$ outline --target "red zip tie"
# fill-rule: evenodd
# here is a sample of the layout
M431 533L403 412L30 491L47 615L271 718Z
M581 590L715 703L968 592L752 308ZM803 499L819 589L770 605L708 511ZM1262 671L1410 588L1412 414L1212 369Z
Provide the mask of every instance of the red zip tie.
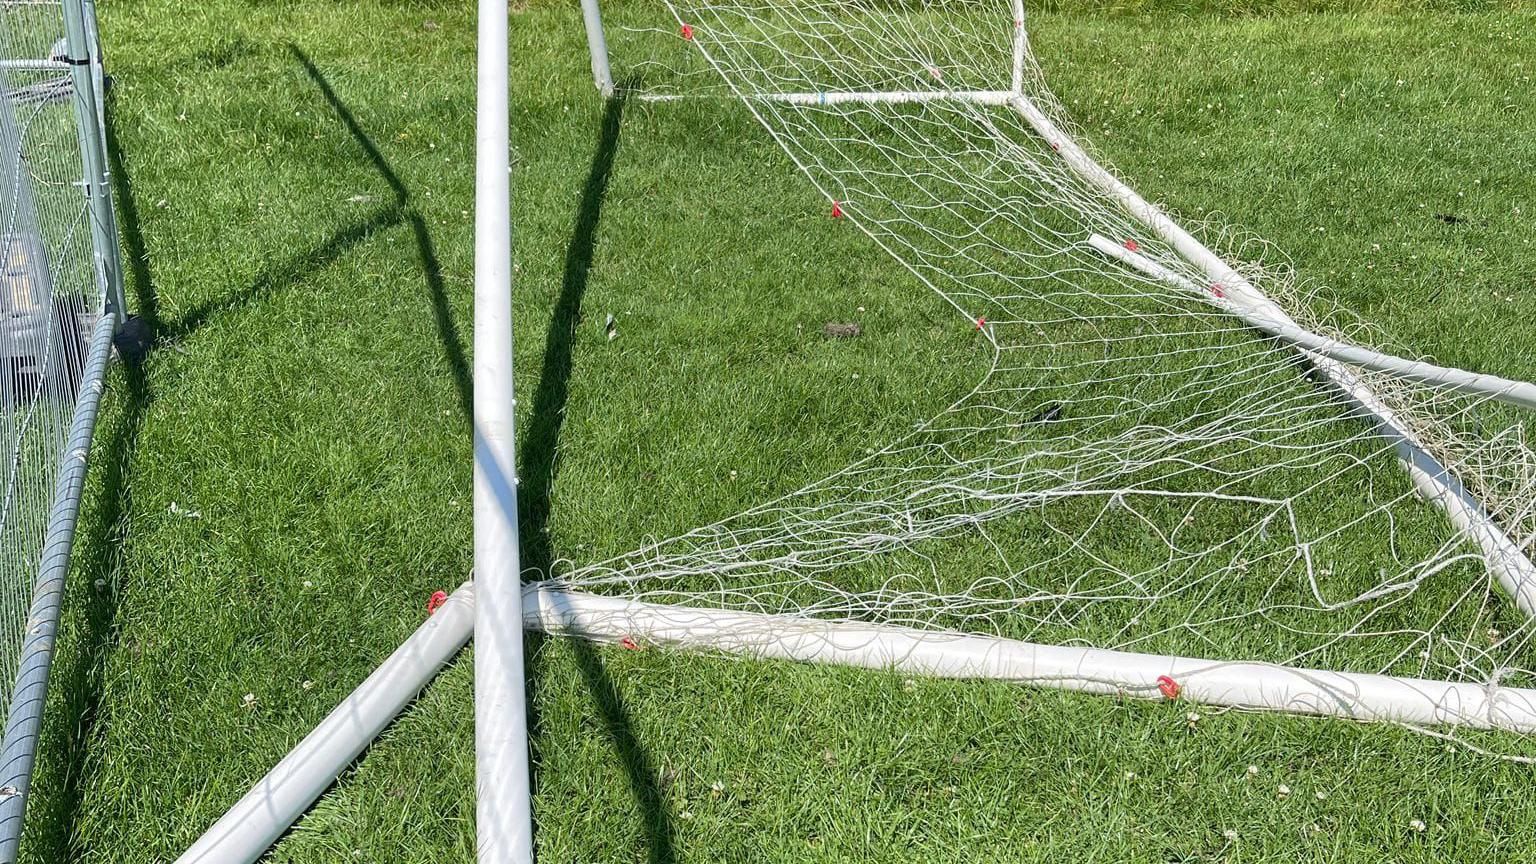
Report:
M976 328L978 331L983 330L987 322L984 316L976 318Z
M440 590L434 592L430 597L426 605L427 614L431 617L440 607L446 603L448 596L446 592Z
M1139 252L1139 245L1135 239L1127 239L1123 244L1126 249L1132 252Z
M1179 697L1181 690L1180 685L1170 677L1166 675L1161 675L1156 679L1159 690L1165 698L1172 700Z
M623 648L627 650L641 650L641 646L630 636L626 635L620 639L618 644Z
M1214 283L1210 285L1210 291L1216 298L1224 298L1224 291L1219 283Z
M840 205L840 202L834 200L831 212L831 218L843 218L845 214Z
M694 33L692 26L688 24L683 24L680 29L681 35L683 39L690 41L693 39Z

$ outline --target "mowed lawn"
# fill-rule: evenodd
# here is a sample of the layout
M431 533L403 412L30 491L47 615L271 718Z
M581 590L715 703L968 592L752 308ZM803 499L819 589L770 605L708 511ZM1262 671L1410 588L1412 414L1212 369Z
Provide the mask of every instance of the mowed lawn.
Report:
M471 341L474 24L471 3L193 4L116 0L100 10L114 88L110 114L132 301L158 334L145 366L114 371L97 446L25 849L31 862L170 862L422 621L428 594L458 585L470 572L469 354ZM1190 723L1187 705L1128 703L1017 688L530 640L537 839L540 861L1371 861L1536 860L1534 769L1484 757L1407 730L1213 711ZM517 352L526 563L596 560L728 515L841 467L954 397L983 367L976 340L948 309L827 208L745 111L722 103L603 105L592 87L575 3L513 4ZM1511 377L1535 379L1536 11L1498 4L1374 9L1072 3L1031 12L1032 41L1052 85L1089 137L1144 193L1194 217L1214 211L1276 242L1335 300L1419 353ZM277 847L274 862L467 862L473 859L472 653L464 654ZM614 3L611 24L658 20L654 7ZM829 321L860 321L861 338L829 341L819 331Z

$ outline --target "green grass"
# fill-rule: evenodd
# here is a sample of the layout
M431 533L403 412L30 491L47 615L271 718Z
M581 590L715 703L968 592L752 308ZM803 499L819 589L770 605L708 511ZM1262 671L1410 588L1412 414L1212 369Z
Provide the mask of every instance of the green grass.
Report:
M27 841L30 860L128 863L172 860L421 621L426 595L462 580L470 566L468 390L473 139L473 19L465 4L252 5L114 1L101 10L115 88L111 112L132 296L161 338L144 368L115 371L101 428ZM1531 769L1479 757L1399 729L1225 713L1187 725L1184 708L1026 690L535 641L531 649L538 844L542 861L1355 861L1536 860ZM566 4L538 2L513 14L517 327L526 541L531 562L597 560L722 517L839 468L955 396L983 359L948 311L859 235L831 227L823 203L742 111L702 105L631 106L606 115L589 82L579 16ZM1334 298L1403 343L1445 361L1528 379L1536 376L1530 345L1536 200L1535 14L1501 5L1220 4L1233 14L1187 14L1213 4L1064 4L1031 16L1034 45L1055 90L1098 147L1145 193L1192 215L1219 210L1282 247ZM279 846L273 861L469 862L473 849L472 655L466 653ZM866 327L859 340L822 340L821 323L856 318Z

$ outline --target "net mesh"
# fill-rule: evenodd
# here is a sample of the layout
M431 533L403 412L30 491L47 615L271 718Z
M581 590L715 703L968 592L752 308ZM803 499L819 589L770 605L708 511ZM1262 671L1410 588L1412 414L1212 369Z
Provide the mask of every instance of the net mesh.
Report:
M0 711L10 695L51 512L61 460L84 367L86 337L103 307L103 290L97 276L86 202L74 101L66 67L62 68L64 28L58 2L0 1L0 428L4 450L0 473L0 682Z
M654 99L734 95L752 112L830 205L884 249L989 345L974 385L943 410L844 470L745 512L602 562L562 561L548 577L555 584L651 601L995 634L1034 641L1527 686L1532 626L1501 593L1479 549L1417 495L1391 444L1326 387L1298 354L1244 325L1205 295L1138 272L1095 251L1090 236L1112 238L1199 286L1210 280L1081 174L1010 105L968 101L962 93L1015 91L1081 142L1023 37L1023 15L1004 0L897 2L669 2L669 20L615 38L637 90ZM1536 458L1514 409L1378 374L1353 372L1397 421L1456 475L1502 529L1527 551L1536 532ZM1385 336L1322 299L1269 243L1209 220L1187 226L1302 326L1337 339L1392 350ZM869 92L940 93L957 98L872 102L844 95Z

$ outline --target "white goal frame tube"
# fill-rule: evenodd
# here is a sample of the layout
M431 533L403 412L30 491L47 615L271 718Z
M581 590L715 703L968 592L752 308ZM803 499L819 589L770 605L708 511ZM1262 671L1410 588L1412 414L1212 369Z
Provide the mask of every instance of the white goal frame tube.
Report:
M615 86L611 71L609 55L598 0L581 0L581 5L595 86L604 98L614 96Z
M965 91L920 90L916 91L831 91L742 94L740 98L749 101L772 102L802 105L884 104L919 104L933 102L951 102L998 106L1007 106L1016 94L1011 91ZM641 101L654 102L672 102L711 97L685 94L636 94Z
M1453 473L1423 447L1416 437L1368 387L1340 363L1312 352L1305 354L1314 366L1393 447L1406 466L1416 491L1445 510L1453 525L1478 545L1489 569L1525 616L1536 618L1536 565L1496 523ZM1201 242L1091 158L1079 145L1023 94L1018 94L1009 103L1076 173L1110 197L1165 242L1205 272L1210 281L1245 308L1281 324L1303 330L1283 310Z
M473 459L474 578L476 583L475 722L477 860L483 864L531 864L533 858L529 763L526 716L514 424L510 187L508 8L507 0L479 0L478 9L474 287L474 378Z
M191 846L175 864L251 864L259 859L471 638L475 616L474 587L466 582L423 624L265 776Z
M1028 685L1153 700L1162 699L1168 681L1178 687L1178 697L1200 705L1422 725L1446 725L1527 733L1536 732L1536 690L1375 675L1030 643L993 637L926 631L902 627L656 604L567 590L537 582L522 589L522 623L530 630L645 648L650 646L893 671L942 678L1001 680ZM177 860L175 864L250 864L256 862L469 639L477 616L474 584L465 583L395 652Z
M1277 321L1224 298L1217 297L1186 278L1149 258L1099 234L1092 234L1088 241L1094 249L1143 273L1204 298L1218 308L1241 319L1248 325L1305 351L1362 368L1437 387L1482 395L1527 409L1536 409L1536 384L1403 358L1324 336L1296 325Z
M537 584L528 586L524 600L525 623L530 629L600 641L720 652L759 658L871 668L942 678L1002 680L1044 687L1149 699L1163 699L1164 677L1178 687L1179 698L1206 705L1383 722L1536 732L1536 690L1399 677L1040 644L991 637L927 631L890 625L827 621L787 616L654 604L571 591Z

